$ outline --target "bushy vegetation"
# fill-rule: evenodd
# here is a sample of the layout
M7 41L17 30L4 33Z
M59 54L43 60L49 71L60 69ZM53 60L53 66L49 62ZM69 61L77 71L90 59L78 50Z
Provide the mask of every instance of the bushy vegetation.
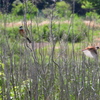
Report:
M57 2L56 5L56 12L57 10L56 14L60 17L63 17L68 16L68 18L71 14L71 8L70 4L66 3L63 1L61 2Z
M57 40L55 41L60 41L62 38L64 34L66 34L65 41L74 42L80 42L86 38L87 36L87 34L91 34L91 30L89 31L87 26L84 24L83 20L76 15L72 15L73 19L71 17L71 19L70 22L66 21L67 20L63 21L60 22L59 20L57 23L53 22L52 25L52 30L53 38ZM32 33L36 42L37 40L39 43L40 39L43 39L45 41L51 41L49 40L50 38L50 23L48 20L49 24L39 25L38 28L35 24L32 28L31 34ZM12 31L12 28L7 28L8 37L13 38L15 38L18 34L18 27L14 27ZM71 22L72 20L74 20L74 23ZM98 29L94 30L94 31L98 31L96 30ZM90 37L91 39L91 36Z
M24 4L20 1L16 1L14 2L13 2L12 6L13 6L12 10L12 14L19 16L21 15L21 16L25 14L27 18L28 19L32 17L33 19L35 15L36 17L36 15L38 11L37 7L29 1L25 2Z
M63 17L69 18L69 17L71 14L71 7L67 2L66 4L63 0L62 2L58 2L54 5L55 7L53 9L53 15L56 17L62 18ZM52 5L51 8L49 8L43 9L43 12L46 18L47 17L52 13Z

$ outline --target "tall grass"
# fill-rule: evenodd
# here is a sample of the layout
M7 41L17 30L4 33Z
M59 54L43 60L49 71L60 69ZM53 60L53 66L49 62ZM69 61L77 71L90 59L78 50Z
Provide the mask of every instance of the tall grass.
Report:
M87 39L77 43L76 44L74 40L72 40L76 38L73 37L71 42L67 40L65 41L66 37L65 33L59 41L55 41L53 37L53 33L56 29L53 29L53 23L52 14L51 12L49 22L50 20L49 29L49 35L51 40L48 44L48 41L45 46L43 46L43 42L37 44L34 40L33 29L34 25L30 24L29 36L32 40L32 44L28 44L26 40L22 38L20 38L20 36L16 38L13 36L9 37L9 32L6 26L7 22L5 17L3 20L3 24L5 28L0 29L0 60L0 99L3 100L99 100L100 98L100 70L99 68L100 60L97 62L93 59L88 58L84 55L83 54L81 50L82 49L88 45L91 41L88 41L90 35L91 34L87 35ZM43 37L41 37L40 33L38 19L38 15L36 19L37 27L37 34L40 41L43 41ZM14 33L15 29L13 28L9 30L12 30ZM25 22L24 25L27 29L27 26ZM70 25L74 25L74 22L70 24ZM76 26L71 29L74 31L74 29ZM69 32L71 31L66 29L64 29ZM16 28L16 35L18 30ZM59 26L58 29L60 28ZM10 39L15 39L13 40Z

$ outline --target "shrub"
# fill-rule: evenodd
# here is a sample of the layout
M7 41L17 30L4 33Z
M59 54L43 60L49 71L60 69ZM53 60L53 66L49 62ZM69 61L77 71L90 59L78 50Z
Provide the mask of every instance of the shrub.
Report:
M73 22L69 29L67 35L68 33L68 41L70 42L74 41L72 42L78 42L82 41L85 37L84 34L87 30L87 26L83 23L82 19L80 18L75 14L71 15L73 16Z
M63 34L66 34L66 37L64 37L65 41L69 41L70 42L75 41L73 42L78 42L82 41L85 37L86 35L83 33L90 32L89 30L88 32L88 27L82 22L81 17L80 19L77 15L73 15L73 19L74 18L72 21L74 22L70 22L70 24L66 22L67 23L63 22L59 24L55 23L52 24L52 36L54 40L55 38L57 42L58 41L62 39ZM42 41L40 40L49 41L50 37L50 29L51 31L50 26L49 24L45 24L43 25L38 26L38 27L34 25L34 27L32 29L32 36L33 36L35 41L40 41L38 42ZM7 33L11 40L13 41L13 39L15 39L18 33L18 27L14 28L9 28L7 29Z
M19 1L20 2L15 1L14 3L13 1L12 7L13 5L12 12L15 16L16 15L23 15L23 4Z
M86 18L89 20L94 20L94 19L98 20L100 16L95 12L90 12L92 11L86 13Z
M53 10L53 16L56 17L61 17L59 18L63 17L67 17L65 16L69 17L71 14L71 8L69 4L64 2L65 1L60 1L62 2L57 2L55 8ZM50 16L50 15L52 11L52 9L51 8L47 8L42 10L44 14L46 17Z
M7 32L9 38L10 38L14 39L18 34L18 28L16 26L15 28L11 29L13 28L7 28L6 32Z
M48 39L49 35L49 26L48 25L44 25L43 27L43 31L42 38L46 40L47 42L49 38Z
M47 9L43 9L42 11L45 17L51 16L50 15L52 11L52 9L50 8L45 8ZM54 14L54 16L55 16L55 15Z
M4 19L3 18L3 15L1 11L0 13L0 20Z
M77 19L77 16L73 25L72 23L71 27L70 24L66 23L61 23L60 25L58 24L53 23L52 26L52 33L54 40L55 38L57 42L58 41L62 39L63 34L66 34L67 36L68 37L64 37L65 41L74 42L79 42L83 40L85 38L84 33L86 32L87 28L84 23L80 23L82 24L79 23L83 21L81 19ZM42 25L44 26L39 26L39 32L41 32L41 34L42 38L46 41L48 41L50 36L50 30L49 25Z
M70 16L71 12L71 8L69 4L63 1L59 2L57 2L56 5L56 9L57 13L56 11L57 16L61 17Z
M26 5L19 1L15 1L14 3L13 1L12 7L13 5L12 12L14 15L23 15L24 13L25 10L27 14L31 14L36 15L36 14L38 10L36 6L34 5L29 1L26 2Z

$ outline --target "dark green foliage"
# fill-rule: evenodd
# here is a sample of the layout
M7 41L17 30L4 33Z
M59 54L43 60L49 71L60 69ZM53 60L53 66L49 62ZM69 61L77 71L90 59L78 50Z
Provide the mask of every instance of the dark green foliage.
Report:
M48 25L44 25L43 27L43 31L42 38L48 41L49 33L49 26Z
M19 15L23 15L23 7L24 9L23 4L20 0L17 0L13 2L12 7L13 5L12 12L15 16L16 14Z
M14 40L15 41L19 33L17 26L16 28L11 29L13 28L7 28L6 33L7 31L8 37L9 38L13 41Z
M70 16L71 12L71 6L67 3L63 1L59 2L56 3L56 8L55 6L56 10L56 14L60 17Z
M54 38L58 41L62 39L63 37L63 34L66 34L66 38L65 36L64 38L67 42L67 40L70 42L74 42L72 41L77 42L79 42L83 40L84 39L85 39L84 33L86 32L87 28L84 23L79 23L83 20L78 19L78 20L76 19L78 18L74 19L77 20L77 21L74 21L76 22L71 25L67 23L58 24L54 24L53 22L52 26L52 30L53 38ZM42 38L45 40L47 40L50 35L50 30L49 25L43 25L45 26L40 26L40 30L42 34Z
M75 7L74 11L79 14L82 14L82 11L84 15L85 13L83 12L94 11L95 11L100 14L100 4L99 0L76 0L75 3ZM4 0L1 0L0 5L0 7L1 11L5 13L6 12L11 12L12 10L15 6L12 6L13 3L19 1L19 2L24 0L12 0L4 2L2 1ZM32 3L36 5L39 10L41 10L45 8L49 8L50 6L51 5L55 3L53 0L34 0ZM62 0L65 2L70 4L71 6L72 8L74 3L73 2L75 1L71 0ZM22 14L23 13L23 9L22 11L20 10L19 14ZM57 0L55 1L60 3L61 0ZM85 7L85 11L84 9L81 8L84 8L80 6L82 5ZM24 8L20 6L19 6L20 9ZM63 6L62 9L65 9ZM17 11L19 10L18 8Z
M56 17L62 18L63 17L70 17L71 13L71 6L67 3L63 1L62 2L58 2L56 3L54 8L52 8L54 9L48 8L42 10L45 16L45 17L49 17L52 12L52 10L53 10L53 16Z
M81 3L81 4L84 9L88 9L88 11L96 11L99 15L100 13L100 1L98 0L77 0L77 2Z
M67 41L67 40L71 42L74 41L74 42L78 42L82 41L85 37L83 36L87 29L84 23L79 24L81 20L78 22L76 21L73 25L69 26L71 25L67 23L58 24L54 24L53 22L52 27L52 33L54 40L55 38L57 42L58 41L62 39L63 34L65 34L68 36L64 39ZM44 39L45 41L49 41L50 33L50 25L42 25L44 26L40 26L37 28L38 27L33 27L32 30L32 34L35 40L36 41L40 41L40 39ZM8 28L7 31L8 37L12 40L10 41L15 41L19 35L18 28L14 28L12 31L12 28Z
M15 15L23 15L24 13L29 14L30 14L37 15L35 14L39 11L38 10L35 5L34 5L29 1L28 1L25 3L23 3L19 1L20 2L14 2L13 4L12 13Z

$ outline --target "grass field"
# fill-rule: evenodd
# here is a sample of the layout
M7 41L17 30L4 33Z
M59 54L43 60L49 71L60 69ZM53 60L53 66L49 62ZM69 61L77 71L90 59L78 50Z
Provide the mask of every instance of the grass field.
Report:
M70 19L69 21L67 20L59 21L45 19L47 20L45 22L43 18L41 18L38 20L27 21L27 25L24 20L18 20L12 21L16 18L12 19L9 14L9 16L5 15L7 16L7 21L5 16L3 17L5 18L0 20L2 27L0 27L0 95L0 100L100 100L100 61L99 59L97 63L95 59L93 59L89 58L84 55L82 51L84 48L91 44L94 44L99 43L99 37L100 33L99 24L98 25L93 21L89 21L87 22L80 18L76 18L74 21ZM28 34L27 34L32 41L32 44L29 44L24 38L20 37L18 30L18 29L20 25L23 25L29 29L29 31L25 31L30 33ZM60 33L64 35L60 39L58 35ZM52 38L50 40L46 39L48 38ZM69 36L72 37L68 40ZM80 35L79 39L76 38ZM10 17L11 21L8 20ZM44 34L45 38L42 37ZM71 36L67 34L72 34ZM54 25L51 23L55 23ZM99 55L99 51L98 49L98 53ZM57 40L54 39L57 38ZM43 25L48 25L46 26ZM42 30L44 29L45 31Z

